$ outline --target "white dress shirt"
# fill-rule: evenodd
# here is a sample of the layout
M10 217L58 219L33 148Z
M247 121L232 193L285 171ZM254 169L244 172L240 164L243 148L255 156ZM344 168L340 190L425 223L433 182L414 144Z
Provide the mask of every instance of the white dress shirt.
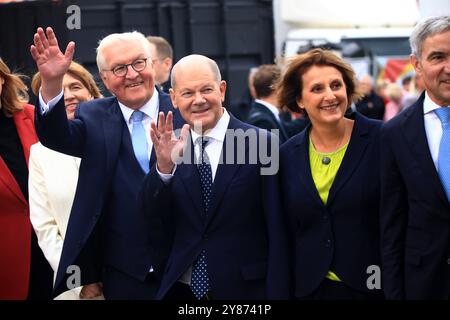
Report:
M434 111L436 109L442 107L433 102L425 91L425 97L423 105L424 107L424 122L426 135L431 156L433 160L435 166L437 171L438 161L439 147L443 132L442 129L442 125L440 120Z

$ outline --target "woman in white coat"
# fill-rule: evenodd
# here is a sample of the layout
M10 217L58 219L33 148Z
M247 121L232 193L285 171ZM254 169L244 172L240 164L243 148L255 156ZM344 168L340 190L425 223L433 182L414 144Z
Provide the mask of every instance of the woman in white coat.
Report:
M29 190L30 218L38 239L39 246L56 274L61 256L65 234L75 194L77 184L79 167L81 159L54 151L45 147L41 143L37 143L32 146L29 161ZM101 97L100 92L91 74L83 66L73 61L63 79L64 100L68 119L73 119L77 105L81 102ZM100 284L92 284L66 291L55 299L70 300L84 298L97 298L102 296ZM36 73L32 81L32 91L38 96L41 81L40 74Z

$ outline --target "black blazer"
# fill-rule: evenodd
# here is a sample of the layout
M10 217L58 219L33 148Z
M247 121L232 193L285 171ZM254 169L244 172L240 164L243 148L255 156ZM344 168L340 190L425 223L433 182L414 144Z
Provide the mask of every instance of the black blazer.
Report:
M329 270L334 271L345 284L361 292L369 292L366 283L368 277L367 268L372 265L380 266L378 219L380 186L379 175L379 130L382 122L368 119L357 112L348 117L354 117L355 121L349 145L329 193L328 201L326 206L322 201L315 186L312 176L309 159L309 131L311 123L306 129L283 144L280 151L280 176L282 189L284 213L287 215L291 248L291 255L295 260L292 265L295 287L294 295L301 298L310 294L320 285Z
M416 103L385 124L382 129L382 173L381 177L382 187L381 209L380 213L384 288L386 297L390 299L448 299L450 292L450 206L430 153L425 131L423 109L424 93Z
M253 102L252 108L246 122L257 127L270 131L272 129L279 129L279 134L280 144L286 141L288 137L282 122L278 120L275 116L265 105L255 102Z

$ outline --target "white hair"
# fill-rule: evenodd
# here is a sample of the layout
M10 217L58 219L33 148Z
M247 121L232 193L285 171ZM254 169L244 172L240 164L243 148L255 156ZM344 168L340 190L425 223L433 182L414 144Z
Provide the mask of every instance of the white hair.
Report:
M96 50L97 54L96 59L97 65L99 72L100 72L106 68L106 62L103 55L105 48L109 47L119 42L135 42L137 41L141 43L145 51L151 59L151 50L149 42L143 34L137 31L131 31L133 32L115 33L111 34L105 37L99 41L98 46Z

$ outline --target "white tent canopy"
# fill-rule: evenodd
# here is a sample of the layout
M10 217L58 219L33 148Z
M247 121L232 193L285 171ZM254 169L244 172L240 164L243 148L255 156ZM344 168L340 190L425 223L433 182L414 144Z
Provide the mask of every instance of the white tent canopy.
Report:
M348 28L357 27L412 27L419 19L419 8L416 0L376 0L378 1L367 0L281 0L281 19L287 23L309 28L326 27Z

